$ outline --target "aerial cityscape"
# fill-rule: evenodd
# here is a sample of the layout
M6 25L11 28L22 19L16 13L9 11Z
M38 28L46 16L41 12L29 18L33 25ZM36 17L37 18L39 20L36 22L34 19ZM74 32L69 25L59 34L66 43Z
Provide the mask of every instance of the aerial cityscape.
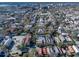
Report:
M0 57L79 57L79 3L75 2L0 2Z

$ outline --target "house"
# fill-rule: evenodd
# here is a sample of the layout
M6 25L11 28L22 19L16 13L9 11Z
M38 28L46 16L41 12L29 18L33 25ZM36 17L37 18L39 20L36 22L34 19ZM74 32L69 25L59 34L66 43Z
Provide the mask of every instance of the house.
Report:
M24 39L23 37L23 41L22 41L24 45L29 45L31 37L31 34L28 33L25 37Z
M65 41L64 37L61 35L59 35L60 41L63 42Z
M44 34L45 30L46 29L40 29L42 28L38 29L38 34Z
M36 42L37 44L41 45L45 44L45 37L43 36L38 36Z
M67 36L69 34L67 33L60 33L64 36Z
M55 37L55 40L58 45L61 41L57 38L59 37Z
M61 48L62 53L65 54L66 54L66 50L63 48Z
M54 45L53 50L56 56L58 56L60 53L59 49L57 49L59 48L55 46Z
M16 36L12 37L12 38L16 45L18 45L22 44L23 38L25 38L25 36Z
M70 56L74 55L75 51L72 46L68 45L70 46L67 46L67 54Z
M72 39L68 36L65 37L66 41L72 41Z
M38 48L37 51L38 56L43 56L42 52L42 48Z
M8 48L9 49L11 49L13 47L14 43L14 41L8 36L7 35L4 41L6 42L4 42L4 46Z
M43 54L46 55L48 54L47 49L48 48L42 48Z
M69 52L74 53L75 52L72 46L68 46L67 49L68 47Z
M54 57L54 55L55 57L54 52L52 48L47 48L47 49L49 56Z
M37 51L38 56L42 56L49 55L48 52L48 48L46 47L42 47L44 48L38 48Z
M76 46L74 45L72 46L75 52L75 53L79 55L79 48Z

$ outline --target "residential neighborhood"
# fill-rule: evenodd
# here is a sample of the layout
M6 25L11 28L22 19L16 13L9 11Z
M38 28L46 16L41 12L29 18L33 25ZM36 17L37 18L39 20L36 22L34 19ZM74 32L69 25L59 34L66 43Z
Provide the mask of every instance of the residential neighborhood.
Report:
M1 3L0 1L0 57L79 57L79 3L71 2L54 2L50 3L34 2L17 2Z

